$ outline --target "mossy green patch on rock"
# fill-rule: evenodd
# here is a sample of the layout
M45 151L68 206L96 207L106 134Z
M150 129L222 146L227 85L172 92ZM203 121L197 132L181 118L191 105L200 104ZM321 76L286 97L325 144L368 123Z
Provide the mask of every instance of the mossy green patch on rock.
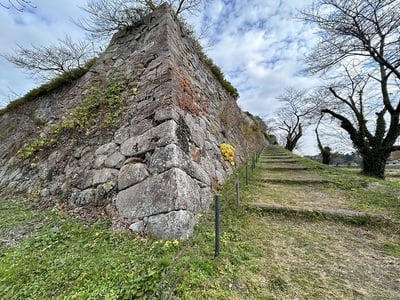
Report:
M125 82L121 81L116 77L110 79L103 88L98 84L92 84L87 87L87 96L74 108L68 111L61 119L58 123L54 123L47 126L40 135L24 145L18 150L17 154L20 158L25 159L29 158L38 151L52 146L57 143L60 133L67 130L80 131L85 131L96 125L104 129L112 129L117 127L118 123L118 118L122 113L124 109L125 96L123 94L125 87Z

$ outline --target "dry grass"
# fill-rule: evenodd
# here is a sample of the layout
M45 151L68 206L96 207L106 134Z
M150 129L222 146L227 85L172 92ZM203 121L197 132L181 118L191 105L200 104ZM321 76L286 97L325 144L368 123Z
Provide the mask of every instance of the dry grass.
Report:
M251 281L251 285L256 285L260 298L285 299L397 299L400 294L400 283L398 274L400 274L400 259L382 251L382 244L389 240L398 241L398 236L392 236L375 229L354 227L330 222L310 222L306 220L292 219L269 216L259 220L257 226L262 227L265 241L262 241L262 235L258 237L265 248L265 254L248 264L262 266L257 273L251 272L244 266L237 272L246 274L246 280ZM241 285L245 287L249 283L241 281ZM234 298L240 299L240 294Z
M216 273L203 279L200 284L190 285L190 292L182 299L393 299L397 299L400 294L400 268L399 235L383 228L360 226L353 226L339 222L273 214L263 214L254 210L246 211L234 210L224 215L222 226L222 249Z
M348 203L351 201L345 193L337 189L317 184L290 185L290 189L287 184L272 183L260 183L255 191L247 196L246 201L248 203L255 202L256 199L258 203L273 203L277 204L308 208L335 209L345 209L349 207Z
M336 210L341 209L354 210L366 213L377 213L386 215L390 218L400 219L400 209L397 204L400 199L399 188L393 179L400 175L400 169L391 168L387 169L388 178L385 182L359 175L359 169L348 169L329 167L297 157L291 158L291 154L287 154L276 156L263 156L260 160L259 167L254 175L257 179L254 188L245 197L245 202L250 203L254 202L272 204L277 204L285 206L293 206L306 209L325 209ZM282 160L297 162L282 164Z
M321 219L316 216L306 216L270 213L249 209L247 224L243 224L243 215L237 229L243 239L236 237L237 240L245 241L252 245L248 250L248 261L244 264L231 266L234 274L224 281L231 289L223 299L400 299L400 230L395 223L387 226L356 225L334 220ZM248 188L243 191L242 202L247 203L257 202L275 204L280 206L319 209L355 209L361 212L383 212L398 217L399 209L391 211L390 206L386 207L381 199L386 196L391 202L396 187L389 183L372 180L336 169L317 166L308 170L297 171L279 170L272 171L265 168L271 166L271 162L261 162ZM329 184L304 183L308 180L330 180ZM210 284L210 290L224 283L218 281ZM269 182L270 179L285 179L286 182ZM266 182L259 181L266 178Z

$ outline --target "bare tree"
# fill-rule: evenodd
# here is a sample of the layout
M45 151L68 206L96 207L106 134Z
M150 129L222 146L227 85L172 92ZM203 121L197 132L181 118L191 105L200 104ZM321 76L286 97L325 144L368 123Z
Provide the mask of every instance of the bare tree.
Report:
M303 134L304 127L309 125L309 119L317 108L312 102L306 100L306 91L292 88L285 91L285 93L278 97L278 99L282 104L277 113L277 127L284 133L285 145L285 149L292 151L294 150Z
M136 2L140 3L145 6L152 10L154 10L159 6L164 3L167 3L173 8L176 15L179 15L185 12L194 13L198 10L200 5L203 0L171 0L167 1L163 0L137 0Z
M133 25L144 18L143 17L164 3L166 1L160 0L105 0L92 0L87 3L86 7L81 8L88 13L88 18L76 21L76 24L96 38L106 38L118 31ZM185 12L194 12L199 9L202 0L172 0L167 2L173 9L176 15L180 15Z
M363 162L363 174L384 178L385 164L391 152L400 149L400 146L394 145L400 133L400 99L398 89L400 78L400 49L399 45L400 35L400 19L398 15L400 8L400 0L317 0L309 10L303 12L303 19L317 25L320 29L321 38L319 44L307 59L311 72L322 72L327 74L335 69L335 77L339 72L347 77L347 87L331 85L329 91L335 100L336 105L326 105L322 112L330 115L340 122L340 126L349 134L355 148L360 152ZM379 94L375 95L373 85L378 85ZM371 118L373 111L376 117ZM336 69L337 65L342 69Z
M328 146L323 146L322 142L321 142L318 130L320 123L323 117L323 115L322 114L319 120L318 119L317 125L315 129L315 133L317 138L317 144L321 154L322 158L322 163L328 165L330 164L331 160L331 153L332 149Z
M201 3L207 0L171 0L167 1L163 0L139 0L135 1L143 5L152 10L156 9L159 6L165 2L169 4L174 11L176 15L181 15L186 12L193 13L197 12L199 8Z
M170 1L170 5L173 7L175 7L175 11L176 15L179 15L185 12L193 13L197 11L202 1L202 0L177 0L175 1Z
M36 77L48 79L55 75L59 75L67 71L70 71L75 68L83 67L84 65L91 56L89 43L85 42L74 42L70 37L66 36L64 39L60 39L57 45L43 46L38 46L34 45L30 48L19 46L13 55L3 55L8 61L20 68L24 69Z
M35 7L32 3L32 1L26 0L1 0L0 2L0 6L7 9L14 9L21 12L28 7L34 8Z
M89 1L86 6L81 8L88 14L87 18L76 21L76 24L83 29L88 32L95 38L99 38L101 39L108 38L113 34L118 31L133 25L141 19L146 14L150 12L150 8L139 1L134 0L129 1L115 0L97 0L95 1ZM150 0L150 7L152 2Z

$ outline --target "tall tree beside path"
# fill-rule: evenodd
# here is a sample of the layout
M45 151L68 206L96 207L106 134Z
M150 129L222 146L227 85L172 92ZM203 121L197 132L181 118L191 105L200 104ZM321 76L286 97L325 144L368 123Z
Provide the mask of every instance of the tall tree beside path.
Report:
M362 170L364 174L377 177L384 178L386 162L392 151L400 150L400 145L394 145L400 134L400 95L399 91L400 81L400 20L399 16L400 6L400 0L316 0L309 9L302 12L302 19L315 25L319 28L320 40L317 46L307 58L310 71L314 73L321 73L328 79L332 79L328 87L333 101L323 101L322 112L328 114L337 120L342 128L347 132L355 148L359 151L362 158ZM337 78L342 78L341 82L337 83Z

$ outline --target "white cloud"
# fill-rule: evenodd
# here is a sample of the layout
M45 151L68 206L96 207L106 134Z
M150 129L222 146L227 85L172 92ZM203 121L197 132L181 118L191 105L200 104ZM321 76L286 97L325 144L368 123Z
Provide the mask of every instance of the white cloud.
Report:
M223 71L232 84L237 87L241 96L238 102L242 108L260 116L272 115L277 105L276 97L283 93L285 88L292 87L306 88L314 86L318 80L307 78L301 74L304 69L303 56L314 46L315 38L312 34L313 30L294 18L298 10L309 4L311 0L302 1L282 0L269 1L261 0L212 0L207 3L202 12L195 16L188 15L188 22L193 24L197 32L208 26L207 37L201 42L205 45L211 45L211 48L206 47L208 54ZM70 21L79 18L85 14L79 7L86 3L79 0L59 1L37 0L35 4L37 8L21 13L0 8L0 53L11 53L17 44L28 46L32 43L36 45L47 45L68 34L76 40L84 36L84 32ZM37 84L25 74L8 63L4 58L0 57L0 106L5 105L12 90L21 96Z
M315 44L316 40L313 34L313 28L309 27L295 18L299 10L310 4L311 1L270 1L256 0L240 1L212 1L200 18L194 22L200 28L204 28L206 24L211 24L207 38L202 43L212 45L207 51L209 55L221 68L226 76L239 91L240 95L239 103L242 108L260 116L272 116L279 105L276 98L284 92L286 88L291 87L308 89L317 86L318 79L306 77L303 71L306 67L303 61L305 56ZM303 149L313 151L313 137L309 137L303 144Z
M35 3L36 8L28 9L23 12L19 12L11 9L7 9L0 7L0 54L12 54L18 45L28 47L33 44L37 46L55 43L66 35L68 35L75 39L82 39L85 33L71 22L72 18L76 19L83 15L83 11L77 5L82 5L82 1L76 0L71 0L67 2L56 1L36 0ZM0 57L0 62L2 67L0 70L0 107L4 106L14 97L21 96L39 84L21 70L16 68L3 57Z

